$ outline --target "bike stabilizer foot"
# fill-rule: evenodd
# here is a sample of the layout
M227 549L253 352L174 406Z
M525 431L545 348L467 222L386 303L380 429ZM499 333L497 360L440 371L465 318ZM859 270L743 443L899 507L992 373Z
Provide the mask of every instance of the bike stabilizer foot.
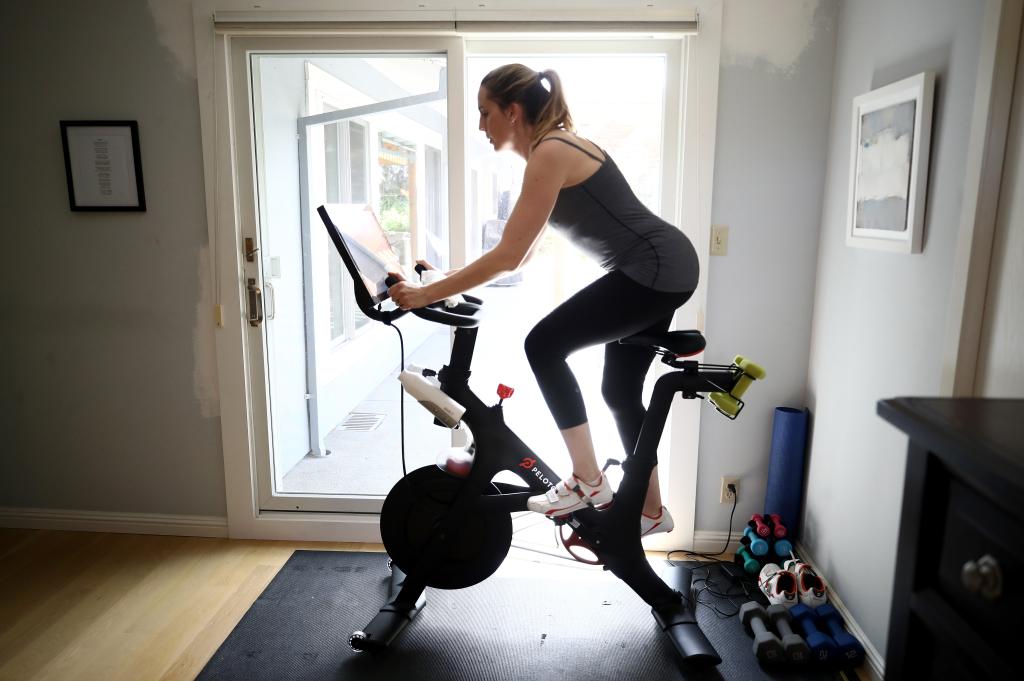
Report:
M721 663L721 658L699 627L693 610L688 604L692 596L692 573L689 568L673 566L662 574L664 581L675 591L683 595L678 603L669 604L658 608L652 608L652 612L659 625L669 638L681 659L690 664L713 666Z
M349 642L352 649L357 652L383 650L398 636L426 604L425 594L422 587L411 587L412 593L405 593L407 585L406 581L407 577L397 566L393 566L392 571L389 600L363 630L355 631L351 636Z
M711 666L720 664L721 659L710 642L700 629L689 607L684 604L680 604L659 610L652 608L652 612L659 625L671 641L680 658L687 663L695 665L704 665Z

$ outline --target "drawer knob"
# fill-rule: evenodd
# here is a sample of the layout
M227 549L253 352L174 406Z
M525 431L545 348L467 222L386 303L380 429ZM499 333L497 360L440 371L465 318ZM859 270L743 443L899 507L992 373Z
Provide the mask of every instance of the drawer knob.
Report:
M989 601L993 601L1000 597L1002 592L1002 574L996 559L987 554L976 561L969 561L964 564L961 571L961 580L967 591L979 595Z

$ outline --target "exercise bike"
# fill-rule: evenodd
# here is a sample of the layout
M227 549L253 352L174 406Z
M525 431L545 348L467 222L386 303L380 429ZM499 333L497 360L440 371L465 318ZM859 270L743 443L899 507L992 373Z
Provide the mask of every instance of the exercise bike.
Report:
M438 373L404 371L400 378L407 391L434 415L436 424L451 428L467 427L472 435L471 460L455 458L416 469L397 482L386 497L380 517L381 536L392 566L390 597L373 620L349 639L355 651L382 650L389 645L425 606L424 588L459 589L477 584L495 572L510 550L513 531L511 513L527 511L527 498L547 491L562 479L504 423L502 401L509 393L499 391L500 402L488 406L468 386L483 300L463 294L464 301L450 308L443 302L410 311L421 318L455 328L450 360ZM699 627L689 600L691 576L687 568L675 568L664 582L649 564L641 544L640 517L650 475L657 462L656 453L675 393L686 399L706 398L725 416L734 420L743 409L742 396L753 380L764 378L764 369L740 356L730 365L709 365L685 358L705 350L705 338L697 331L675 331L652 335L635 335L619 342L650 347L674 370L658 378L635 450L622 464L624 473L611 505L601 511L588 507L555 520L564 548L577 560L604 565L650 606L654 617L682 659L697 665L720 663L720 658ZM362 241L332 219L332 206L320 206L317 210L355 283L355 299L362 312L371 319L389 325L409 311L380 307L390 285L379 247ZM522 486L494 480L500 471L510 471L523 482Z

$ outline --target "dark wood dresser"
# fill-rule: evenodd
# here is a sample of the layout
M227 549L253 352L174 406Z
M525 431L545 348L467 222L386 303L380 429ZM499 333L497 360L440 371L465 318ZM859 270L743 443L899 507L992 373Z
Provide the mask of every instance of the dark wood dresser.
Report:
M878 402L878 414L910 436L886 661L886 679L1024 679L1024 404L1024 400L899 398Z

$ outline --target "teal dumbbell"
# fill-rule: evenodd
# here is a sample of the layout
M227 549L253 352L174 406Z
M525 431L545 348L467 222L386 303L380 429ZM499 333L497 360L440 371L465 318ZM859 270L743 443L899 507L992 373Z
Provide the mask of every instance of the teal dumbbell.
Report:
M756 556L761 556L766 555L769 551L769 544L765 539L757 535L756 531L749 526L744 529L744 535L749 541L749 547L752 554Z
M786 558L790 558L790 555L793 550L791 542L787 539L778 539L774 542L773 547L775 554L780 557Z
M836 654L845 662L855 667L860 665L864 661L865 650L862 644L853 636L846 631L842 618L836 608L830 604L820 605L815 610L815 615L818 620L829 632L836 644L837 648Z
M737 551L736 555L742 562L745 571L750 574L757 574L760 570L760 563L751 554L748 547L743 546Z

